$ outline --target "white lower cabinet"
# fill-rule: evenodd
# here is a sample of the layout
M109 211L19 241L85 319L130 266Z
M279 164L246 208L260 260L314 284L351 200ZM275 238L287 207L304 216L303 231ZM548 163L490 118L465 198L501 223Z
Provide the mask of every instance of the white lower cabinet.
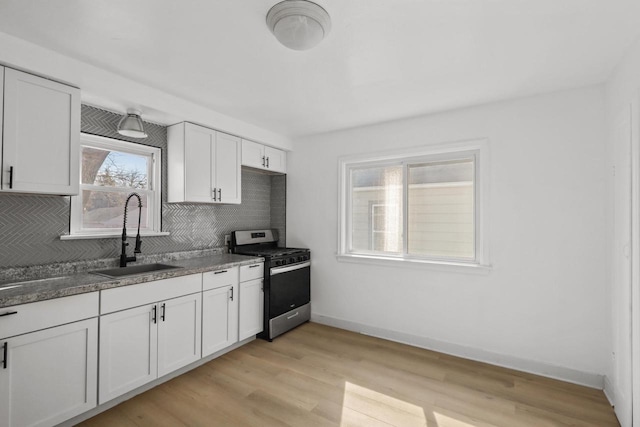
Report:
M98 401L101 404L198 360L201 358L201 342L202 274L191 275L149 282L102 291L100 326L100 348ZM133 304L137 306L131 308L126 307Z
M239 340L243 340L259 333L263 331L263 316L264 310L263 303L264 299L263 284L263 279L257 279L240 283L240 302L239 325Z
M101 404L149 382L157 377L157 324L153 319L153 312L158 310L154 304L133 308L100 317L100 341L99 400Z
M263 331L264 301L263 276L263 262L240 267L239 302L239 340L243 340L259 333Z
M203 321L202 332L202 357L208 356L233 344L238 341L238 267L226 270L207 272L203 274L203 300L202 317Z
M0 427L48 427L61 423L150 382L261 332L263 328L263 295L262 262L249 265L125 286L89 293L0 309Z
M200 359L201 349L201 294L197 293L101 316L100 323L100 364L99 403L101 404Z
M169 300L159 304L158 337L158 378L200 359L201 355L201 316L202 294L198 293Z
M92 318L0 340L3 360L0 365L0 425L10 427L52 426L96 407L98 318Z

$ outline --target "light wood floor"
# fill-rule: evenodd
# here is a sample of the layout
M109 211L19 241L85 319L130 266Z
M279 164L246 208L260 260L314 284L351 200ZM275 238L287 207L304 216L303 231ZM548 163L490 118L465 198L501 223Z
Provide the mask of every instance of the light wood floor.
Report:
M545 426L619 426L618 422L602 391L592 389L399 344L317 324L308 323L278 338L273 343L257 340L117 406L85 422L82 426L301 426L427 426L431 427L468 426L540 427Z

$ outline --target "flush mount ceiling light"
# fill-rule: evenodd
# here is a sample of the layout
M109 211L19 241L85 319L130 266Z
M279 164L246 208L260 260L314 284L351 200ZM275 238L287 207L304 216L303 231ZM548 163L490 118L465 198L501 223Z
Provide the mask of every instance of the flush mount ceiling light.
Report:
M269 11L266 18L267 25L276 38L285 46L291 49L298 50L307 50L317 45L329 32L331 28L331 22L330 17L326 11L318 5L312 2L304 0L286 0L274 5Z
M127 109L126 115L122 117L118 124L117 130L119 134L129 137L134 138L145 138L149 135L144 131L143 123L140 116L140 111L133 109Z

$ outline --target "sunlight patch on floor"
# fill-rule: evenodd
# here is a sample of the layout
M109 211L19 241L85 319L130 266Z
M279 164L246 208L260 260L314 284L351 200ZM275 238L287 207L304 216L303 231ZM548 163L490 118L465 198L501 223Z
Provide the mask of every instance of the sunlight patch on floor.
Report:
M401 426L422 426L435 427L435 423L428 424L422 407L352 383L346 382L344 386L343 409L342 426L351 425L345 421L349 419L349 414L346 413L347 410L354 410L360 412L384 423Z
M439 427L475 427L475 425L464 422L448 416L434 411L433 414L437 421Z

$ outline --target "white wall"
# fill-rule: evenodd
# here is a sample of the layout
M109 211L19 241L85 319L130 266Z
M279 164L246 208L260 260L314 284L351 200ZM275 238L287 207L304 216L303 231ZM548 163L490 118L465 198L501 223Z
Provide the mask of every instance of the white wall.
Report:
M295 140L289 163L287 228L288 245L312 248L312 309L315 320L527 370L600 387L609 362L607 344L611 326L606 305L606 254L605 210L606 190L604 96L602 85L506 102ZM337 262L337 158L343 155L477 138L489 138L491 154L490 246L492 270L486 275L415 268L365 265Z
M607 167L615 166L616 176L610 175L608 186L609 199L608 222L610 255L608 261L610 286L612 327L609 343L610 347L606 392L614 404L623 427L631 426L632 386L635 414L640 413L640 361L638 357L632 358L630 335L635 334L636 344L640 343L640 317L637 311L640 306L640 296L637 267L629 281L629 260L638 258L638 211L632 215L629 211L629 185L638 194L638 175L632 181L631 176L628 140L617 137L622 116L629 114L631 104L635 103L635 109L629 119L633 130L631 143L638 147L638 123L640 113L637 108L640 85L640 40L638 40L618 65L607 83L605 95L607 120L608 144ZM625 256L630 239L628 228L633 218L636 241L630 256ZM632 298L634 302L633 323L630 309ZM626 212L615 211L614 207L622 207L626 207ZM636 384L632 385L632 371ZM633 162L638 162L637 151ZM636 354L640 354L640 349L636 349ZM628 227L621 227L623 222Z

